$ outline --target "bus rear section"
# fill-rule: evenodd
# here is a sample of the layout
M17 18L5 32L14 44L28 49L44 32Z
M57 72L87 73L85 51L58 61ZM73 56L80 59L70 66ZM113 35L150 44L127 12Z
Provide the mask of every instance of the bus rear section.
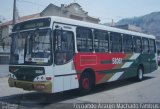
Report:
M139 81L143 80L143 75L154 71L158 68L157 65L157 57L155 41L155 37L143 34L135 33L128 31L114 31L113 28L109 28L105 30L94 29L90 28L85 28L79 27L81 28L77 28L77 48L78 52L76 56L75 57L75 61L76 71L78 71L80 84L84 91L89 91L91 87L95 84L100 84L102 83L115 81L134 77Z

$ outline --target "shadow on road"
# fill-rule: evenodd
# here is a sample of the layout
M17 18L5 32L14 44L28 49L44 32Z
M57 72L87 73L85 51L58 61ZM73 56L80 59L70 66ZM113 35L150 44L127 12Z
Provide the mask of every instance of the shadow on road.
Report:
M134 79L136 78L131 78L129 79L121 80L107 83L101 84L97 86L96 87L94 91L93 92L93 93L104 92L102 91L107 91L117 88L125 86L132 84L138 83L139 82ZM143 80L144 81L155 78L156 77L146 76L145 76Z
M62 102L66 100L75 99L73 98L82 97L80 96L82 95L78 94L78 90L69 90L71 91L66 91L62 93L58 93L52 94L45 93L35 92L13 95L8 96L0 97L0 102L4 102L12 104L17 104L27 108L34 108L34 107L38 108L42 108L48 106L48 105L57 103ZM107 83L101 84L96 86L92 92L91 91L90 95L92 94L99 93L104 91L108 91L113 89L125 86L137 83L134 79L126 79L128 80L123 80ZM150 80L148 79L152 79L155 77L150 77L146 76L143 81Z

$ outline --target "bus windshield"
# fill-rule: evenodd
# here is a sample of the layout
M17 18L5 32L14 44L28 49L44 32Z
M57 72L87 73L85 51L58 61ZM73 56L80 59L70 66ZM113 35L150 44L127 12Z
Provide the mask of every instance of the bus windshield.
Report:
M12 39L11 52L11 56L10 63L13 64L49 64L51 60L51 46L50 33L50 29L35 29L37 30L33 30L22 32L18 32L14 33L11 35Z

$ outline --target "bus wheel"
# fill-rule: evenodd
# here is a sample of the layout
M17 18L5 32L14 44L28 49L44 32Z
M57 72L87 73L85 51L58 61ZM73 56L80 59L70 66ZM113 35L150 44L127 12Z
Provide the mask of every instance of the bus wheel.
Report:
M91 76L88 75L90 74L83 74L80 79L79 90L81 95L82 94L85 95L83 94L88 94L91 90L93 87L93 82Z
M142 67L139 67L137 71L137 79L138 81L142 81L143 79L143 72L144 74Z

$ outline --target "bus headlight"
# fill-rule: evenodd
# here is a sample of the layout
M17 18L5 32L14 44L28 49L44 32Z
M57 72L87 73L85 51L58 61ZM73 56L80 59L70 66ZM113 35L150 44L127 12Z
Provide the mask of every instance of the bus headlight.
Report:
M34 82L46 81L46 79L45 75L41 75L39 76L38 76L34 78Z
M9 77L13 79L17 79L15 75L11 73L10 72Z

